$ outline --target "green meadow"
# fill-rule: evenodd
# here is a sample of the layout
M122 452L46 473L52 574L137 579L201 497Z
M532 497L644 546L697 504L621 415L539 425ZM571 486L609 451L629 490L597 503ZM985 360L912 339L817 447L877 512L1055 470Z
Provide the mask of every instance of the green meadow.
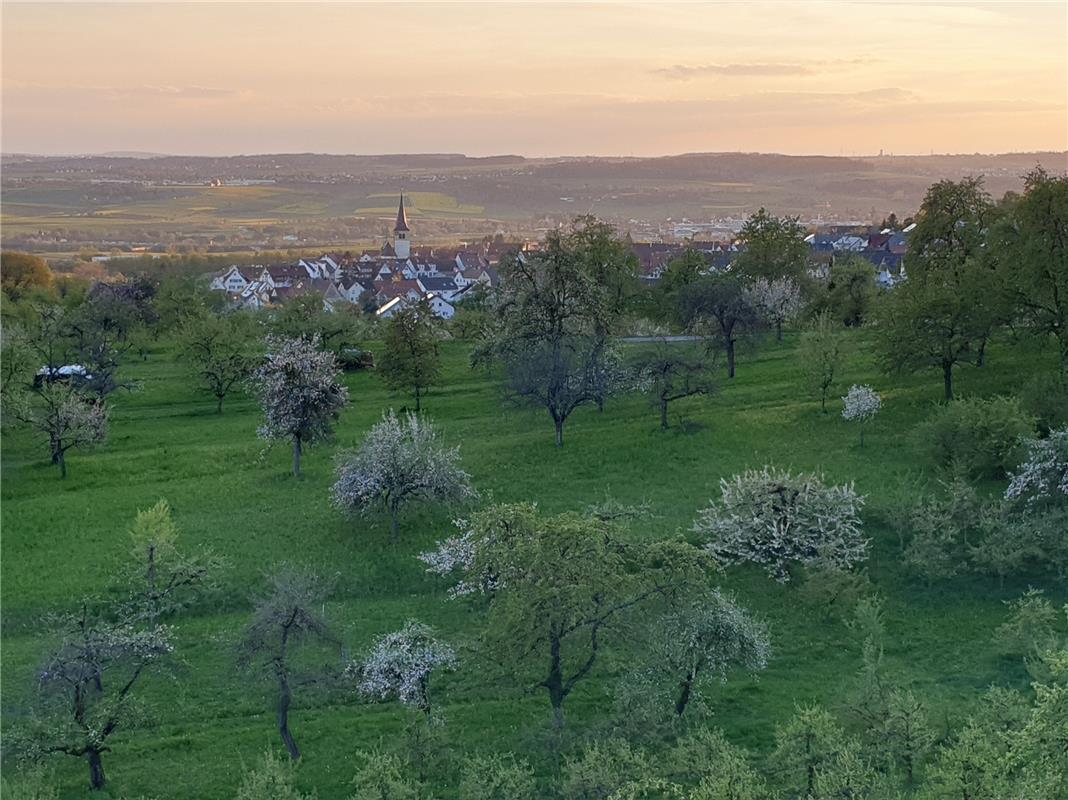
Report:
M355 444L387 408L408 405L409 397L387 391L371 371L346 375L352 402L338 425L336 444L310 450L300 479L289 475L289 450L257 439L258 409L247 397L228 398L220 416L163 341L125 369L141 388L116 398L106 447L69 454L70 476L61 482L43 447L18 430L3 436L2 538L2 695L4 726L15 725L26 715L49 639L41 630L47 612L74 608L84 596L117 594L115 575L129 548L129 526L136 512L164 498L171 504L184 547L209 546L228 563L219 590L176 620L178 664L145 682L146 713L138 724L117 733L105 758L110 797L223 798L232 796L242 774L267 748L281 752L269 686L236 669L234 648L266 570L287 559L338 578L326 612L352 655L412 617L430 623L463 654L459 671L435 679L436 705L443 712L450 749L457 754L514 750L532 761L546 787L551 777L550 710L544 695L485 665L470 647L479 630L478 612L447 597L444 586L414 556L454 530L450 520L464 510L422 506L403 511L401 538L391 546L386 517L347 518L330 504L334 451ZM1029 679L1021 661L997 657L990 644L992 630L1006 618L1004 603L1034 584L1056 604L1068 599L1067 589L1035 575L1005 581L964 576L929 586L902 571L897 522L903 509L938 478L912 431L933 409L943 391L939 373L886 377L872 363L867 332L852 332L857 344L836 396L853 383L870 383L882 394L884 407L859 446L857 429L842 420L837 398L822 416L817 399L803 389L793 338L763 343L739 361L738 376L712 397L683 400L671 406L672 429L662 433L654 409L639 395L578 411L567 424L564 449L555 449L548 415L505 404L493 380L468 368L468 345L445 342L443 380L425 399L425 412L460 451L484 502L536 501L545 511L580 510L608 495L625 503L649 502L654 516L633 524L630 535L655 538L687 533L698 510L718 495L718 479L763 464L823 472L830 482L853 482L867 497L863 520L872 544L868 573L885 600L888 632L887 671L922 698L939 733L958 726L990 684L1026 688ZM801 703L817 702L837 711L859 679L860 639L842 623L798 602L797 586L776 584L755 568L731 568L720 581L769 623L774 652L768 669L755 678L737 674L714 692L712 723L763 758L773 746L775 728ZM325 799L346 797L359 749L397 746L413 713L394 703L370 704L340 687L321 693L298 693L290 725L304 752L296 783ZM959 370L960 396L1011 393L1036 372L1054 368L1054 356L1001 340L990 347L986 367ZM615 649L569 699L565 752L612 723L611 688L628 664L627 650ZM88 796L85 762L61 755L52 762L65 799ZM456 797L456 775L435 779L437 797Z

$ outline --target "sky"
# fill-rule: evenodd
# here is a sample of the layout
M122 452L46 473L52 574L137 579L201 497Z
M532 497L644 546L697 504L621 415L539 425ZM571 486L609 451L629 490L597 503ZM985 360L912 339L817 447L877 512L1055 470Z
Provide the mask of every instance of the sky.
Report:
M452 3L235 2L19 3L2 3L2 80L0 146L4 152L73 153L132 151L203 155L279 152L382 153L451 152L473 155L657 155L704 150L836 155L998 152L1068 149L1068 2L954 2Z

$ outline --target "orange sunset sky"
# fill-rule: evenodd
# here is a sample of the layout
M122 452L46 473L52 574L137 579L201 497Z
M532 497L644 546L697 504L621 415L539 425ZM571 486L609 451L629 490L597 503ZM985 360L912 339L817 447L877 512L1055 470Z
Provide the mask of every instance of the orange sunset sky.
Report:
M732 150L838 154L1029 151L1068 148L1068 1L1038 3L870 2L688 3L209 3L2 3L2 147L5 152L78 153L128 150L186 154L281 152L424 152L633 155Z

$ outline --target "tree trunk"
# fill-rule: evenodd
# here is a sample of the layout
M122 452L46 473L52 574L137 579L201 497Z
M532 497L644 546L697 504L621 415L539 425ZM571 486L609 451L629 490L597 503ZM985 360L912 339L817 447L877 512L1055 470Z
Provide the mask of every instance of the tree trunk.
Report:
M729 380L735 378L735 342L733 338L728 338L725 345L726 351L728 375Z
M280 683L280 691L278 707L278 724L281 737L292 760L299 760L302 755L288 727L288 715L292 697L288 683L283 679Z
M391 543L395 544L397 540L399 531L398 516L398 509L394 504L390 503L389 507L391 531Z
M57 449L53 454L53 458L52 459L53 463L59 466L61 474L61 479L65 479L67 476L67 469L65 459L65 451L61 449Z
M102 760L100 751L95 749L91 749L87 751L86 755L89 766L91 788L95 790L102 789L106 783L106 778L102 764Z
M293 436L293 461L292 472L294 476L299 477L301 474L301 468L302 446L300 436Z
M824 387L821 392L821 411L823 414L827 414L826 403L827 391L827 387Z
M563 446L563 436L564 420L554 418L555 434L555 445L559 448Z
M782 320L776 319L776 329L777 341L782 341L783 337L782 324Z
M942 365L944 382L944 396L946 401L951 401L953 398L953 382L952 373L953 365L944 361Z
M217 405L216 414L222 414L223 408L223 403L224 395L217 395Z
M564 725L563 702L566 696L563 679L560 652L560 639L554 635L550 642L550 666L548 678L543 684L547 689L553 713L553 727L558 733L562 731Z
M680 683L681 689L680 694L675 704L675 712L677 717L681 717L686 709L691 698L692 694L693 680L690 676Z
M417 413L421 410L421 392L420 388L417 384L415 387L415 409Z
M669 426L668 419L668 401L665 399L660 399L660 426L662 430L667 430Z

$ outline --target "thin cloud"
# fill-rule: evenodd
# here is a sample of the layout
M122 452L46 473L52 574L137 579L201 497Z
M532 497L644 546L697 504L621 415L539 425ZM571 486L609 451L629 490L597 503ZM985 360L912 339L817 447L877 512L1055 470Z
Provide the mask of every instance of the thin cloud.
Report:
M870 59L857 58L813 61L802 63L740 63L689 65L676 64L669 67L654 69L652 73L669 79L686 81L696 78L712 76L747 77L774 77L809 76L833 69L865 63L870 63Z

